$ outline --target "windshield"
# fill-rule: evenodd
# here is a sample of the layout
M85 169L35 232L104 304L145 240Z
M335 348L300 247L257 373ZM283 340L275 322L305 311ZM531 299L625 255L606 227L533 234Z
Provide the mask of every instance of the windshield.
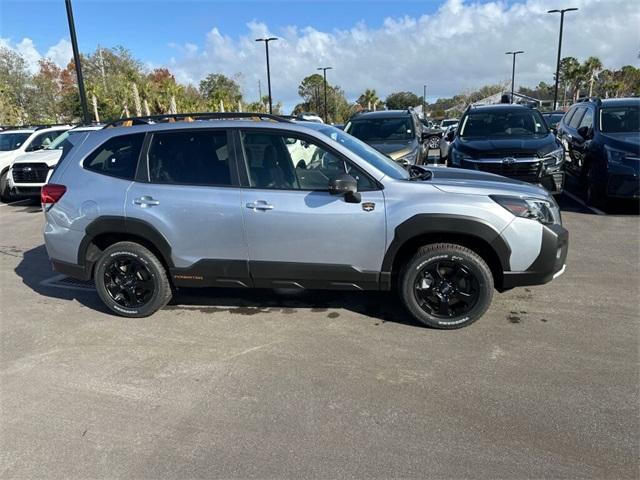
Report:
M624 106L619 107L607 107L601 109L600 124L601 133L635 133L640 131L640 109L636 106Z
M50 145L45 148L48 150L64 150L66 146L69 148L75 144L76 144L78 140L88 133L88 131L66 131L55 139Z
M516 137L542 135L547 135L549 132L545 122L538 111L526 109L519 109L517 110L472 111L464 118L462 126L459 131L460 137Z
M319 124L314 124L314 128L323 134L337 142L388 176L395 179L408 179L410 176L408 171L392 160L358 139L336 128L330 126Z
M5 133L0 133L0 151L10 151L18 149L31 134L31 132L15 133Z
M374 141L389 141L408 140L412 139L414 135L412 122L410 117L406 116L407 117L375 118L355 120L347 124L345 129L348 133L365 142Z

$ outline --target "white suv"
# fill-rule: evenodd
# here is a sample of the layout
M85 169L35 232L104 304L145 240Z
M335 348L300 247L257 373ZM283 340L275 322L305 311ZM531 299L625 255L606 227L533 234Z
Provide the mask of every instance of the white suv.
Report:
M48 127L29 127L4 130L0 132L0 200L5 201L9 201L11 197L8 180L8 175L9 169L14 161L20 156L26 153L36 151L44 148L51 144L60 134L71 128L70 124Z
M79 144L85 139L89 132L101 129L104 126L80 126L69 130L60 135L45 148L22 155L16 158L9 170L7 178L8 186L11 195L40 197L40 189L48 180L54 168L73 146Z

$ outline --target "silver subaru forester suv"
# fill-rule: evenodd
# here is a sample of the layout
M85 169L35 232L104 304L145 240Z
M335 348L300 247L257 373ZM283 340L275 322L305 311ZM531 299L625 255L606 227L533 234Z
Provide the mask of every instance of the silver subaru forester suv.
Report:
M544 189L495 175L465 170L412 166L408 170L343 131L327 125L292 121L262 114L205 114L140 118L118 122L89 135L66 156L41 192L46 221L44 233L48 254L56 271L77 278L94 281L101 300L115 313L129 317L145 317L164 307L179 287L292 288L354 290L396 290L407 310L419 321L431 327L450 329L468 325L483 315L490 305L494 289L502 291L518 286L546 283L564 271L569 234L562 226L558 206Z

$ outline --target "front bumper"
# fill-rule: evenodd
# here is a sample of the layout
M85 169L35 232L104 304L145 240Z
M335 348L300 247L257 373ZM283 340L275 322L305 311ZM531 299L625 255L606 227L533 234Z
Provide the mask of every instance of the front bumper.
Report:
M487 172L526 182L540 185L550 192L555 193L561 193L564 187L565 173L562 164L549 166L545 165L544 160L539 158L533 158L511 159L505 159L504 160L488 159L465 159L462 161L461 168L472 169Z
M569 243L568 240L568 231L560 225L543 226L542 243L540 253L528 270L521 272L503 272L502 290L506 290L514 287L530 285L539 285L547 283L564 272Z
M607 183L607 195L611 197L619 198L636 199L640 198L640 177L637 175L630 175L610 174Z

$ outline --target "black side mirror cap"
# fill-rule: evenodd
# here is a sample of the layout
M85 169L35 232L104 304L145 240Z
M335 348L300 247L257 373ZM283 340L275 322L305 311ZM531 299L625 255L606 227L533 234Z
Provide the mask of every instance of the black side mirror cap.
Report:
M577 133L585 140L590 138L591 137L591 133L590 128L591 127L585 126L578 128Z
M346 173L337 176L329 181L329 193L333 195L344 195L347 202L352 203L359 203L361 200L361 196L357 189L357 180L352 176Z

